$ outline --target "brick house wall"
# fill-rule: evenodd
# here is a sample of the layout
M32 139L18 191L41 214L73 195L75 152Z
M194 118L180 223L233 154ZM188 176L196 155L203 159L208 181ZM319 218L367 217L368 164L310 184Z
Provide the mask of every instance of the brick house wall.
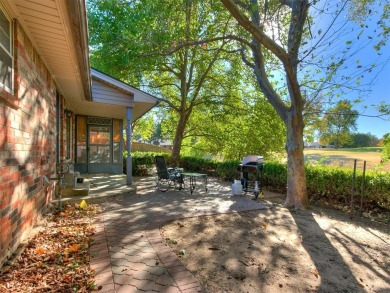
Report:
M43 184L43 176L50 178L55 173L56 153L56 88L52 77L35 49L20 25L15 21L14 36L14 48L15 90L13 97L6 93L0 93L0 240L0 268L14 251L37 220L44 206L48 204L52 198L55 183L51 182L48 186Z

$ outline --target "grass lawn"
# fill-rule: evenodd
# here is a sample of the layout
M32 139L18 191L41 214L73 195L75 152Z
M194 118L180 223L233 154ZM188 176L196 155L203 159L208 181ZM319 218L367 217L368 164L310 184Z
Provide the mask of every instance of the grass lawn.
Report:
M363 167L363 161L367 161L367 170L372 170L377 167L380 170L390 172L390 162L387 163L380 167L381 157L381 153L383 148L379 147L365 147L363 148L335 149L328 148L326 149L313 149L309 148L304 150L305 158L306 161L311 161L316 162L322 165L347 168L353 168L354 159L358 159L357 168L362 169Z

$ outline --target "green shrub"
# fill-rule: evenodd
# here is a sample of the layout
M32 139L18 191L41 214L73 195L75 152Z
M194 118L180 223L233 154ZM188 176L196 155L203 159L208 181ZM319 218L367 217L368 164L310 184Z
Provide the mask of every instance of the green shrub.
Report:
M166 153L144 152L133 152L132 155L132 175L135 176L145 176L152 173L152 169L154 168L154 157L157 156L163 156L167 158L168 161L170 156L170 155ZM127 155L125 152L124 156L123 169L123 173L126 174L126 167Z
M273 162L269 162L264 164L263 170L262 185L272 191L275 191L284 193L286 192L287 178L287 169L286 164L282 164Z
M215 176L224 180L232 181L235 179L239 179L238 172L238 166L240 162L238 161L226 161L222 162L218 162L216 163Z
M350 203L352 192L352 185L353 171L345 169L324 167L306 167L307 186L308 194L311 198L321 200L328 200L337 201L343 203ZM390 208L390 173L371 171L367 171L365 178L363 203L373 203L382 207ZM354 193L355 195L355 203L359 203L362 190L362 185L363 175L361 170L356 172Z
M207 174L210 176L215 176L216 163L214 160L196 157L182 157L180 160L180 167L185 169L184 170L186 171L202 173Z

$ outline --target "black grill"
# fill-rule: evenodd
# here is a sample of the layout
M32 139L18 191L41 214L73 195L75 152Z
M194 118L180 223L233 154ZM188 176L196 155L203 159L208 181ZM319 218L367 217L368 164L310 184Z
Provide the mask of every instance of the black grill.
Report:
M243 187L243 192L254 192L255 197L256 199L261 192L262 194L262 187L261 180L263 176L263 172L264 162L263 156L253 155L244 158L239 166L240 175L241 179L241 183ZM255 176L251 176L253 180L249 180L249 174L251 173ZM257 182L258 187L256 190L256 183Z

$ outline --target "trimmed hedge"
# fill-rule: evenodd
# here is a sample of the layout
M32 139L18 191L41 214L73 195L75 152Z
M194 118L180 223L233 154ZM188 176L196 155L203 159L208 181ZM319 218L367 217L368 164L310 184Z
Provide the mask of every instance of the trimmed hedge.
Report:
M314 166L306 166L307 187L309 198L315 200L328 200L340 202L349 203L351 196L353 171L346 169L330 167ZM178 166L187 171L203 173L226 180L232 181L240 178L238 168L239 161L228 161L220 162L208 159L193 157L182 157ZM364 203L373 203L385 208L390 209L390 173L386 172L372 171L367 171L365 180ZM287 172L287 168L286 164L271 162L265 162L262 183L265 188L273 191L286 192ZM134 152L132 155L133 169L133 176L144 176L152 173L154 166L154 156L158 155L162 155L166 157L168 166L171 166L170 161L170 155L166 154L149 152ZM356 204L360 203L360 196L362 180L362 172L357 170L356 175L355 190Z
M316 166L306 166L306 179L308 196L312 200L325 200L334 201L342 203L350 203L352 190L352 184L353 170L332 167ZM365 178L363 204L368 203L373 203L384 208L390 209L390 173L386 172L372 171L366 171ZM270 190L286 193L287 172L287 168L286 164L274 163L271 162L264 165L263 185ZM355 204L360 204L361 191L363 175L361 170L356 171L355 190Z

